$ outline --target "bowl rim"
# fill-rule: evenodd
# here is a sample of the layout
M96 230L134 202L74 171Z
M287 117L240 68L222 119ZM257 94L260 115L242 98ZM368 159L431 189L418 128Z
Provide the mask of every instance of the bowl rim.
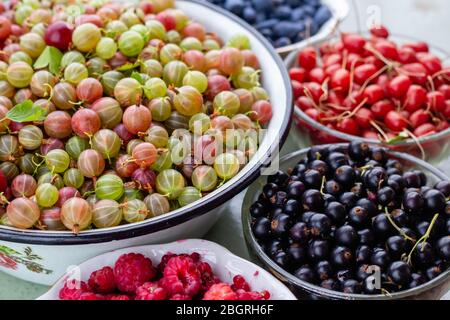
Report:
M85 260L77 265L81 270L85 267L110 255L117 254L122 254L144 250L165 250L166 253L169 252L171 247L178 246L183 246L189 248L193 248L212 253L216 256L226 257L230 260L232 259L255 269L259 274L263 274L268 279L277 287L277 291L282 290L287 300L298 300L295 296L284 283L283 283L272 274L260 266L249 260L240 257L221 245L211 241L202 239L186 239L160 244L136 246L127 247L107 252L89 259ZM47 291L35 300L48 300L56 296L58 296L59 290L66 279L69 275L69 271L60 276L55 282ZM169 247L169 250L164 249Z
M348 294L324 288L299 279L279 266L266 254L258 243L251 230L251 220L249 212L249 208L255 197L255 191L249 186L245 194L242 206L241 215L244 237L247 245L250 251L254 252L263 265L280 276L282 278L286 279L289 283L318 296L326 296L327 298L343 300L379 300L402 299L418 294L422 293L435 287L444 282L450 278L450 268L435 278L415 288L388 294L390 295L380 294L375 295L353 294ZM404 153L386 149L387 153L397 158L411 162L424 168L442 180L450 180L446 174L425 161L411 155ZM280 159L280 165L284 162L306 155L310 147L287 154ZM330 144L320 145L325 147L338 145L339 146L345 146L349 143L340 143L336 144Z
M231 185L225 185L219 188L221 191L199 200L187 206L171 211L170 213L136 223L121 225L113 228L97 229L83 231L76 235L69 231L56 231L24 230L0 225L0 241L42 245L76 245L107 242L141 236L160 231L175 226L192 219L203 215L231 199L243 190L257 178L262 167L268 165L272 156L277 153L286 140L292 122L293 106L293 97L288 73L282 60L268 40L247 23L233 14L208 2L200 0L177 0L181 2L186 2L205 7L222 15L244 28L264 46L268 53L274 60L284 82L286 99L286 110L279 128L279 141L269 146L265 152L261 152L261 156L252 167L248 168L243 174L240 180Z
M373 140L345 133L328 127L312 119L302 110L294 105L294 114L307 124L314 128L344 141L352 141L357 140L376 145L392 147L406 147L417 146L417 142L411 138L390 144L383 141ZM297 50L290 52L284 59L285 66L288 70L296 65L296 59L300 51L307 46L317 47L324 42L336 38L338 34L332 34L328 37L311 42L302 44L298 46ZM424 136L418 138L418 143L425 143L443 138L443 137L450 136L450 127L434 134ZM429 44L430 52L439 52L446 59L450 58L450 53L443 49L433 44ZM411 41L419 41L421 40L411 36L395 33L391 33L390 37ZM370 33L364 30L363 35L367 35Z

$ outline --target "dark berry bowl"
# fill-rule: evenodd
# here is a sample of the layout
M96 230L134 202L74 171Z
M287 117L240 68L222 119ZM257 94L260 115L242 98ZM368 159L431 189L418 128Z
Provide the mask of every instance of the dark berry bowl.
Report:
M389 133L389 140L385 139L381 140L375 136L370 136L367 129L361 127L354 129L351 123L347 123L341 122L341 127L324 122L320 122L313 119L311 115L298 106L298 100L296 100L296 105L294 109L294 115L298 136L298 147L305 147L316 144L320 144L342 142L349 142L357 140L361 140L373 144L386 147L396 151L408 153L428 161L441 168L448 165L448 161L450 154L450 133L449 118L445 119L445 117L438 122L432 122L437 129L429 134L421 136L415 135L417 139L410 136L403 136ZM299 65L298 58L301 51L309 46L311 46L319 52L319 48L324 45L335 43L339 36L335 36L325 41L320 41L313 43L304 44L297 50L290 53L285 59L285 64L288 70ZM399 47L405 44L425 44L419 40L403 35L390 35L388 39L396 43ZM429 45L429 52L441 59L442 66L448 68L449 63L448 56L448 52L438 47ZM410 112L410 114L405 120L413 124L414 112ZM369 38L369 33L363 33L363 38ZM378 132L376 129L369 127L370 130ZM408 129L415 132L414 127ZM358 121L354 115L352 119ZM365 118L364 113L360 118ZM404 104L400 110L404 110ZM447 109L449 103L447 99ZM439 119L431 117L435 120ZM380 118L376 118L377 122Z
M393 289L394 283L386 280L399 275L403 266L397 266L391 259L389 268L382 269L380 278L381 288L369 294L363 286L365 280L356 281L351 278L358 279L359 265L380 265L387 251L392 259L393 251L389 251L388 246L394 251L398 236L394 228L388 241L380 240L378 230L373 229L372 223L362 229L357 227L361 220L353 219L362 208L355 207L344 212L342 223L326 224L326 217L330 218L329 203L322 209L314 209L316 217L305 217L306 209L296 207L294 201L287 200L302 197L301 204L304 208L304 195L313 188L287 189L298 181L302 182L303 178L286 180L287 176L278 172L269 176L262 176L247 189L243 202L242 213L243 230L248 250L252 258L286 284L299 299L361 300L420 299L441 299L450 289L450 269L448 269L448 260L442 265L441 257L431 263L432 267L411 267L411 276L407 285ZM444 173L424 161L407 154L385 149L385 156L389 160L401 164L405 170L420 170L425 176L420 173L429 186L433 186L442 181L450 181ZM279 170L286 173L292 167L295 171L299 161L310 158L318 147L298 150L281 158L279 162ZM271 190L267 186L263 192L263 186L269 185L268 180L277 185L281 178L286 188L284 203L280 212L274 213L279 201L284 201L278 193L269 198L266 206L256 208L255 204L260 203ZM352 241L351 237L346 237L347 231L354 227L358 232L353 244L348 246L354 255L353 262L345 267L338 267L346 257L346 249L341 242ZM366 258L369 262L357 262L364 253L360 249L366 242L373 255ZM336 150L347 149L349 144L336 144L319 146ZM314 255L321 256L323 248L323 241L330 245L328 255L323 258L315 259ZM262 218L267 220L268 226L259 225L255 223ZM443 241L448 242L448 228L443 230ZM344 182L347 172L339 169L339 174ZM336 195L338 200L324 200L344 203L345 199ZM386 196L384 192L378 191L377 200L379 204L381 196ZM309 234L302 240L304 230L301 225L308 229ZM383 216L382 209L378 208L376 216ZM374 237L369 245L370 231ZM313 205L313 195L307 205ZM286 224L287 217L291 218L291 224ZM404 195L410 192L405 186ZM325 193L329 193L328 189L320 189ZM353 194L359 190L351 189ZM403 258L398 257L394 259L399 261ZM323 232L320 236L315 232ZM449 195L449 189L444 193ZM296 225L301 226L293 230ZM447 182L446 189L450 186ZM378 153L380 149L375 147Z
M347 17L349 10L349 3L345 0L310 0L306 1L294 0L281 0L277 1L269 0L205 0L224 8L240 17L264 35L272 44L280 55L284 56L291 52L301 47L307 42L323 41L338 28L342 21Z

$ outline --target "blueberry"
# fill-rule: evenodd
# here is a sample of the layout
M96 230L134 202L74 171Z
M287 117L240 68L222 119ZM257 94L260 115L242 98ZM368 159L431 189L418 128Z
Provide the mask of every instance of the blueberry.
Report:
M305 5L303 8L305 12L306 15L309 16L313 16L315 12L314 6L312 5Z
M306 224L307 223L302 222L298 222L292 226L289 232L292 239L293 240L300 243L305 243L309 238L310 233L309 229Z
M320 26L321 26L331 18L332 14L330 10L327 6L323 5L321 6L320 6L314 15L314 19L316 23Z
M253 232L256 238L262 240L267 239L270 235L270 231L271 225L270 220L264 217L262 217L255 220L252 227Z
M299 279L309 283L313 283L313 285L316 281L316 277L314 272L311 268L307 266L303 266L295 271L294 275Z
M388 271L388 275L391 280L397 284L402 285L406 285L410 282L411 278L411 273L410 266L406 263L402 261L395 261L389 266Z
M342 285L342 290L344 293L353 294L357 294L361 293L362 289L362 288L359 282L353 279L347 279L349 280L345 280Z
M252 24L256 23L257 19L257 14L255 10L252 7L248 6L244 8L242 14L242 18L248 22L248 23Z
M272 38L273 34L272 30L268 28L264 29L261 29L260 32L263 36L270 40Z
M272 0L251 0L251 2L256 11L268 11L272 10L273 6L273 4Z
M306 188L304 184L300 181L295 181L290 183L289 183L286 189L287 194L288 198L297 199L295 200L300 200L302 195L304 192Z
M290 6L291 8L295 8L301 5L302 1L300 0L285 0L286 4Z
M273 16L278 19L283 20L289 20L291 17L291 13L292 11L290 7L289 6L281 5L282 6L278 6L273 12Z
M345 225L335 230L335 239L336 243L343 246L352 247L357 243L358 239L358 235L356 231L352 226L348 225Z
M240 16L242 13L244 6L244 2L241 0L225 0L225 4L224 5L225 9L235 14Z
M303 24L289 21L281 21L276 25L274 26L273 31L275 36L278 37L287 37L291 39L295 39L295 38L299 33L304 31L304 26Z

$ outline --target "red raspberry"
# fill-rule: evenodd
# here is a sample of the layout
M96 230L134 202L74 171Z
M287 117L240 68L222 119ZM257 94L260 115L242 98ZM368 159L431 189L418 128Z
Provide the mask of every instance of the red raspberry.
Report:
M191 297L198 293L201 287L201 282L200 273L192 258L185 256L176 256L169 259L163 273L162 285L166 288L170 295L181 294L187 295Z
M250 291L250 287L249 285L243 276L239 275L236 275L235 277L234 275L232 288L234 291L241 290L246 291Z
M62 300L78 300L81 294L89 291L89 287L88 286L85 282L81 281L73 280L67 280L63 287L60 291L59 294L59 298Z
M205 294L203 298L203 300L237 300L238 296L232 289L228 284L223 283L219 283L211 286L211 287Z
M118 289L122 292L130 293L134 293L138 287L155 277L157 271L153 267L150 259L146 258L141 254L131 253L120 256L115 265L114 270L115 281Z
M221 281L214 274L210 265L206 262L199 262L198 264L197 262L197 267L200 273L202 285L202 291L204 292L208 291L210 287L214 284L218 283Z
M157 267L158 270L162 273L163 273L168 261L172 258L177 256L176 254L169 252L162 257L160 262Z
M116 288L113 269L110 267L105 267L91 273L88 283L90 287L94 292L103 293L109 293L113 292Z
M180 300L178 301L185 300L191 300L193 299L189 296L181 294L177 294L173 295L170 299L171 300Z
M129 296L124 294L111 294L106 296L107 300L131 300L133 299Z
M104 298L104 296L91 292L84 292L83 291L77 300L103 300Z
M239 300L264 300L263 296L261 293L252 291L245 291L241 289L236 291L238 301Z
M158 285L158 283L152 282L149 282L145 283L141 286L137 288L135 300L165 300L167 296L167 291L163 288Z

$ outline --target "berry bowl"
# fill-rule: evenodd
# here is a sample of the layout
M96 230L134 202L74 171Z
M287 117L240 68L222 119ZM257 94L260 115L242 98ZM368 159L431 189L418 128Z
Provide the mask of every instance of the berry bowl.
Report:
M18 229L2 225L0 227L0 270L14 276L32 282L49 285L53 284L59 277L65 273L68 266L74 265L105 252L131 246L174 241L180 239L202 237L213 225L227 208L228 202L259 176L261 167L269 162L271 155L276 153L285 140L292 116L292 98L288 75L279 56L267 40L255 30L235 16L210 4L200 1L175 1L175 6L183 11L192 19L204 25L209 31L214 32L225 40L237 34L246 34L261 64L261 82L273 102L274 113L258 149L249 162L232 178L225 181L220 187L194 202L165 214L139 222L100 229L87 229L75 234L70 231L59 231L28 229Z
M121 255L131 253L139 253L151 259L155 267L166 253L180 254L186 254L199 253L201 261L209 263L212 268L214 274L225 283L232 283L234 276L241 275L248 283L253 291L260 291L267 290L270 294L270 299L277 300L296 300L295 296L278 280L268 272L254 264L235 255L223 247L214 243L204 240L190 239L188 240L181 240L167 244L132 247L113 251L105 253L81 263L59 279L48 292L37 299L40 300L59 300L59 293L68 280L88 281L90 274L96 270L106 266L113 267L116 261Z
M362 140L369 143L387 147L397 151L409 153L432 163L440 168L448 167L448 160L450 153L450 128L446 119L446 110L438 117L432 116L430 122L436 129L428 134L420 131L430 123L425 123L421 129L419 123L415 126L416 116L420 113L424 114L430 112L422 104L422 109L409 108L400 98L398 110L410 112L403 121L410 123L409 129L411 134L406 134L400 130L391 131L389 125L387 134L382 140L379 130L369 125L355 129L359 133L355 135L350 127L344 128L345 121L341 121L342 128L337 129L336 125L329 122L320 122L312 119L305 108L294 107L294 115L298 136L298 147L305 147L316 144L340 142L349 142L357 140ZM329 44L335 43L339 36L335 35L325 41L321 41L303 44L285 58L285 64L288 70L298 66L299 53L309 47L313 47L317 52ZM377 103L368 103L369 109L362 108L362 111L372 111L372 115L363 116L364 113L354 115L350 120L360 117L371 120L375 114L375 122L384 126L387 116L377 115L373 110ZM408 36L391 34L388 39L397 44L399 49L401 45L424 44L418 40ZM429 52L440 59L444 67L449 65L448 52L438 47L425 44L429 50ZM380 103L386 102L390 97L387 93ZM370 38L370 33L363 33L364 38ZM337 118L333 115L327 116L327 120ZM330 100L330 104L341 104ZM413 85L414 89L418 89L419 85ZM379 84L375 82L372 89ZM445 110L445 100L442 106ZM446 95L442 100L448 99ZM440 122L433 122L440 119Z
M331 195L328 181L339 187L339 183L327 177L319 187L320 192L303 179L296 172L309 165L299 161L311 159L319 148L334 148L334 153L347 148L349 144L334 144L302 149L285 156L280 160L280 172L270 177L261 177L248 188L243 201L242 218L244 237L251 256L290 288L299 299L359 300L390 299L441 299L450 289L450 274L448 252L442 258L440 248L449 248L448 231L445 226L449 203L443 195L441 201L448 206L441 214L434 214L435 221L440 219L444 226L434 240L427 239L427 246L434 250L430 243L437 243L434 258L425 263L413 252L420 249L419 238L414 231L424 218L411 217L400 225L397 213L409 212L404 203L402 209L394 209L397 205L392 202L384 210L380 204L380 191L391 187L384 187L376 192L376 199L372 199L368 190L366 200L363 188ZM444 173L427 163L410 155L385 149L388 159L415 173L426 177L427 185L433 186L438 183L446 186L445 195L450 194L450 180ZM416 246L408 245L395 252L392 239L401 242L416 241ZM406 280L400 280L395 272L398 265L406 269ZM266 198L273 188L261 188L274 184L282 186L270 199ZM322 194L324 203L311 202L311 193ZM344 194L348 200L348 193L358 197L352 206L345 201ZM407 240L399 235L407 233L412 237ZM288 201L282 206L278 205L283 197ZM368 217L364 224L358 219L363 216ZM378 223L384 219L386 230ZM325 161L314 160L316 165ZM351 215L358 208L358 215ZM428 191L430 196L437 191ZM386 260L378 259L382 254ZM378 153L381 148L373 147ZM411 192L405 188L404 194ZM361 186L368 184L362 181ZM373 205L376 200L379 206Z

